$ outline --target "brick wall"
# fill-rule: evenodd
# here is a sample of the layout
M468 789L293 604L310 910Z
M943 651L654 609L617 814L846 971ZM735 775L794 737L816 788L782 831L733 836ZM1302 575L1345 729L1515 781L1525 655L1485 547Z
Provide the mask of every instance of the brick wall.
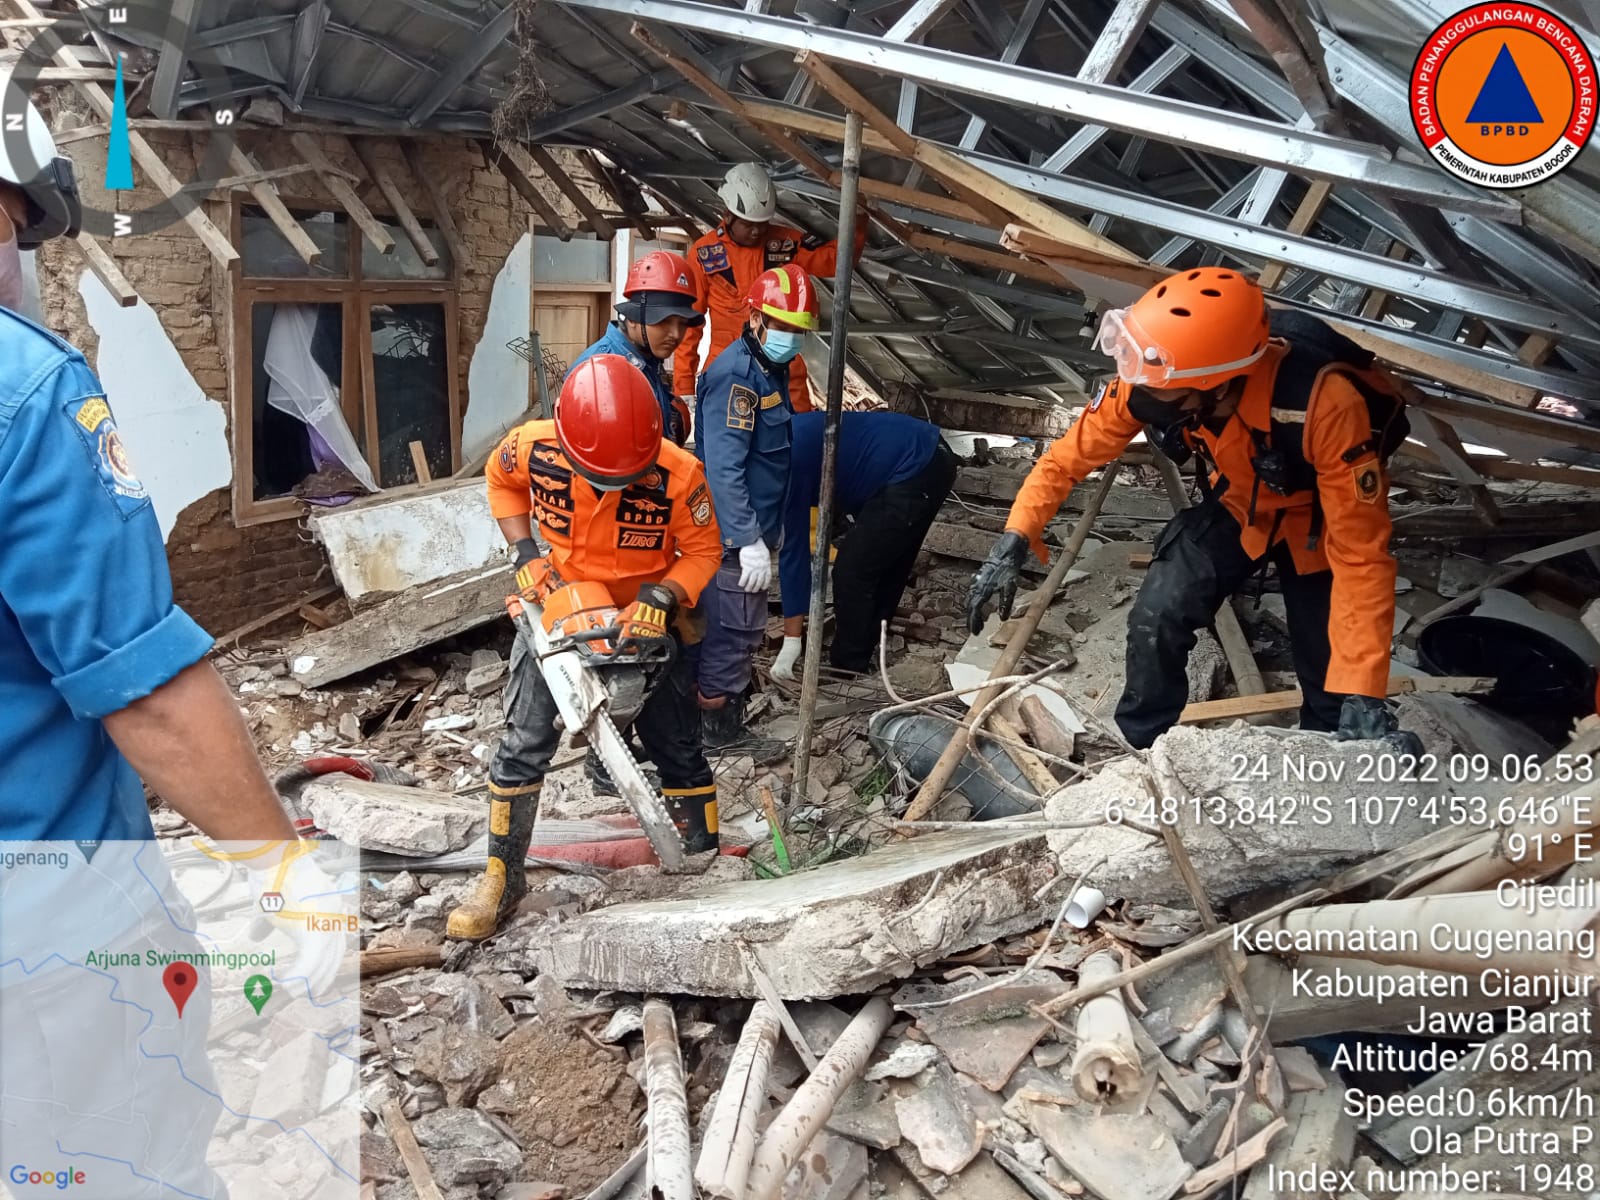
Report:
M221 634L331 580L324 555L297 518L235 528L231 490L220 488L184 510L167 542L177 599L208 628ZM225 410L232 445L232 274L217 263L187 223L180 223L153 235L110 240L105 246L132 285L154 310L200 388ZM467 139L428 139L416 143L423 166L444 192L468 253L457 268L459 317L459 394L466 409L468 365L486 324L492 286L511 249L528 230L529 209L507 181ZM39 272L46 324L83 351L96 367L98 344L77 289L84 262L74 247L55 242L41 250ZM238 141L263 170L294 165L302 160L284 130L243 126ZM381 137L372 142L374 156L387 166L415 212L426 220L431 209L426 192L413 178L397 143ZM378 214L388 207L346 138L318 136L323 150L335 165L359 178L357 193ZM154 132L145 135L181 179L191 177L197 143L184 133ZM284 197L339 208L314 173L281 180ZM60 88L49 107L57 130L94 123L70 90ZM103 169L104 140L87 138L62 148L78 160L80 178L93 181ZM575 228L582 224L570 202L536 170L537 184ZM232 198L217 193L207 203L206 212L226 234L230 229ZM126 203L129 210L148 207L160 197L143 187ZM600 207L611 207L597 190L591 194ZM566 151L555 156L570 166Z

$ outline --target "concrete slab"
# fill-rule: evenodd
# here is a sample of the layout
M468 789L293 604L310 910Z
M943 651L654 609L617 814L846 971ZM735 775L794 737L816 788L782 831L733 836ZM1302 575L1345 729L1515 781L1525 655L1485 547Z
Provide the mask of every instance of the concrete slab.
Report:
M744 954L748 947L785 1001L860 994L954 952L1037 927L1049 914L1034 894L1056 874L1042 835L976 828L910 838L868 854L776 880L747 880L710 886L684 900L620 905L588 913L552 931L542 929L528 949L534 967L568 986L754 998L759 995Z

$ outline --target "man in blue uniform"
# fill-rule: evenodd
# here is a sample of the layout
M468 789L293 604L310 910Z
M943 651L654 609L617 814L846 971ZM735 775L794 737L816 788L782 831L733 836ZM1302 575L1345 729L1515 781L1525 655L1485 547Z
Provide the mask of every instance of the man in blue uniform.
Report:
M596 355L618 355L646 376L662 407L664 435L680 447L686 444L690 430L688 406L673 392L667 367L689 330L704 324L706 317L694 308L695 294L690 277L690 265L686 257L669 251L654 251L633 264L624 287L624 299L616 307L620 320L612 323L601 339L589 347L571 364L572 369Z
M154 839L144 784L213 839L261 843L259 858L287 861L296 832L258 761L235 699L205 658L214 640L174 604L162 536L150 499L127 457L103 389L79 351L11 312L0 310L0 995L0 1136L11 1163L65 1166L67 1154L95 1156L111 1131L142 1128L144 1173L126 1172L104 1158L82 1168L93 1180L83 1195L138 1200L176 1193L225 1200L226 1189L206 1162L207 1136L222 1108L206 1063L210 983L196 994L182 1022L154 1004L162 975L148 970L113 976L119 1003L107 1003L106 977L86 973L85 952L202 951L160 854L145 850ZM70 164L56 157L46 128L41 136L5 140L0 189L23 191L27 204L5 206L26 245L74 229ZM149 1067L158 1054L184 1062L183 1078ZM93 1081L93 1106L79 1103L85 1079Z
M870 670L878 644L880 624L894 615L922 544L956 478L958 461L935 426L914 417L887 412L842 413L835 479L835 515L854 519L838 544L832 590L835 625L830 660L836 669L859 674ZM786 639L772 671L776 678L791 679L803 649L803 633L812 585L811 517L820 500L824 413L797 414L792 423L792 465L779 566Z
M771 552L781 544L783 505L789 482L791 404L789 392L789 365L799 353L807 332L818 328L818 304L811 278L792 263L759 275L748 296L750 310L743 336L715 359L698 381L696 420L697 452L704 462L724 549L723 565L700 601L707 625L697 673L703 734L707 748L726 748L744 739L744 694L750 682L754 655L764 636L772 571Z

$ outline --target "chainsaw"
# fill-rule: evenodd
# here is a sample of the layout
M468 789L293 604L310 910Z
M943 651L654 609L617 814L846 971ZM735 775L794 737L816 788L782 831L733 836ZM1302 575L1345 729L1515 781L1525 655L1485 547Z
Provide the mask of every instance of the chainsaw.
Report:
M639 714L655 680L673 668L678 646L672 638L623 643L618 607L604 584L585 582L563 586L548 596L542 606L516 596L507 601L513 621L526 637L559 711L561 724L580 743L584 741L597 752L666 871L681 872L685 861L684 844L663 798L648 781L620 732Z

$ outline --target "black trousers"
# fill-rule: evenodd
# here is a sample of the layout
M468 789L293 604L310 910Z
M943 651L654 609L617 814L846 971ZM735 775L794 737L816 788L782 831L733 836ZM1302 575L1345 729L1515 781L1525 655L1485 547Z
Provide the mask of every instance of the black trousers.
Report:
M1240 543L1240 525L1219 501L1210 500L1177 514L1158 536L1151 565L1130 612L1126 657L1126 688L1116 710L1116 722L1132 746L1146 749L1177 720L1188 699L1187 663L1199 629L1210 624L1221 605L1245 584L1263 562L1247 555ZM1300 718L1301 729L1336 730L1343 698L1324 689L1331 652L1328 632L1332 583L1332 571L1298 574L1287 544L1280 542L1264 556L1277 565L1284 595L1294 665L1304 697Z
M924 540L956 478L959 460L942 439L928 465L911 479L882 488L868 500L841 541L833 567L833 597L835 628L830 660L836 668L857 671L868 671L877 655L880 625L894 616Z
M561 735L554 725L559 711L524 635L519 630L511 652L509 681L504 696L505 729L489 770L490 781L502 787L525 787L542 781L559 746ZM639 741L658 771L665 789L693 789L710 786L714 776L702 749L699 706L696 699L695 656L681 650L672 670L655 684L633 724Z

